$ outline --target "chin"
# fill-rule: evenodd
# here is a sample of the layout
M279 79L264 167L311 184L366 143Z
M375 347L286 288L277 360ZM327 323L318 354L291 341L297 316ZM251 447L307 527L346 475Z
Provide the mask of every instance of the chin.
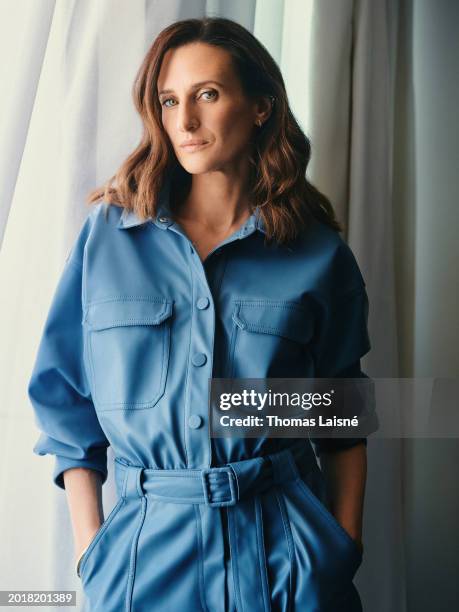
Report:
M217 170L216 164L203 163L196 162L198 163L191 163L181 163L182 167L190 174L197 175L206 173L211 172Z

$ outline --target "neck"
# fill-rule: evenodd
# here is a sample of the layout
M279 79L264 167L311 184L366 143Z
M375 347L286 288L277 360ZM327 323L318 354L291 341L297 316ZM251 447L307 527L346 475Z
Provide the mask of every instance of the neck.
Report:
M247 180L241 180L241 176L237 178L218 172L213 172L193 176L192 182L189 192L180 200L176 202L175 212L174 216L179 220L185 223L191 223L218 234L226 232L239 225L247 219L253 211L247 196L248 189Z

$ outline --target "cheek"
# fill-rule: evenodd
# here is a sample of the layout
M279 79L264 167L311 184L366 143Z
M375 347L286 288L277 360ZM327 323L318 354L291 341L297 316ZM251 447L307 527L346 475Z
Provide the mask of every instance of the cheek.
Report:
M251 119L244 113L232 113L221 118L218 128L218 136L221 137L224 142L238 148L247 144L251 137L252 132Z
M166 134L171 140L173 142L174 142L173 135L172 125L167 115L168 114L163 113L162 118L162 125L164 130Z

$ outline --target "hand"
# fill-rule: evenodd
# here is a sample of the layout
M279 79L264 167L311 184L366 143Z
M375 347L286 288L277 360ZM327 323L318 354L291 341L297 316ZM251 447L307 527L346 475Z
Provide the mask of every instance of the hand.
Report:
M76 550L79 550L79 554L76 556L75 561L75 568L77 576L80 577L80 565L83 557L86 552L91 544L99 528L97 528L94 533L92 533L90 540L84 548L78 547L76 547Z
M363 554L364 549L362 541L360 538L358 539L353 538L355 543L359 549L361 554Z
M341 525L346 532L349 536L354 542L362 554L364 549L362 541L361 533L360 531L352 530L348 528L340 522Z
M89 546L89 544L83 548L80 548L78 552L79 553L75 555L75 563L78 564L78 563L88 548Z

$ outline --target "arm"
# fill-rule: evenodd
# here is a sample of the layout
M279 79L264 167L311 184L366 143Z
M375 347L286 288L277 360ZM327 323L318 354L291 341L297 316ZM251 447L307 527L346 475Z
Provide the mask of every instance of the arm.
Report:
M81 553L82 547L88 545L102 521L101 488L107 477L107 449L109 442L99 422L92 399L84 361L84 338L82 324L82 295L84 290L82 261L84 246L91 225L87 220L61 273L42 332L33 371L29 380L28 393L41 434L32 451L38 455L50 454L56 456L52 480L61 490L66 490L73 528L76 551Z
M370 422L374 424L375 415L371 398L357 392L356 401L352 400L352 413L363 417L366 428L359 430L354 438L311 438L312 442L320 462L325 482L327 499L330 511L341 526L346 530L363 552L362 539L363 507L367 472L366 435ZM318 332L314 352L317 378L336 379L368 379L367 375L362 372L360 360L371 348L367 325L369 306L365 286L361 283L358 290L348 290L341 297L322 302L318 317ZM348 249L344 252L347 256L340 265L349 268L346 274L342 273L341 277L343 284L346 277L361 276L351 253Z
M327 495L330 506L330 510L336 519L356 542L363 552L362 537L363 510L367 467L366 444L358 444L347 449L330 452L323 452L320 458L321 466L326 482Z
M70 259L66 264L57 285L42 333L34 366L28 387L28 394L34 409L36 422L42 432L33 449L34 453L39 455L52 454L56 457L53 479L58 488L64 489L63 473L67 470L78 467L98 471L103 477L103 483L107 477L107 448L109 443L101 427L93 404L83 356L82 301L82 266Z
M81 468L70 468L63 473L63 477L67 494L67 500L73 529L75 553L75 561L79 558L90 543L103 521L102 492L102 480L99 472L91 469Z

